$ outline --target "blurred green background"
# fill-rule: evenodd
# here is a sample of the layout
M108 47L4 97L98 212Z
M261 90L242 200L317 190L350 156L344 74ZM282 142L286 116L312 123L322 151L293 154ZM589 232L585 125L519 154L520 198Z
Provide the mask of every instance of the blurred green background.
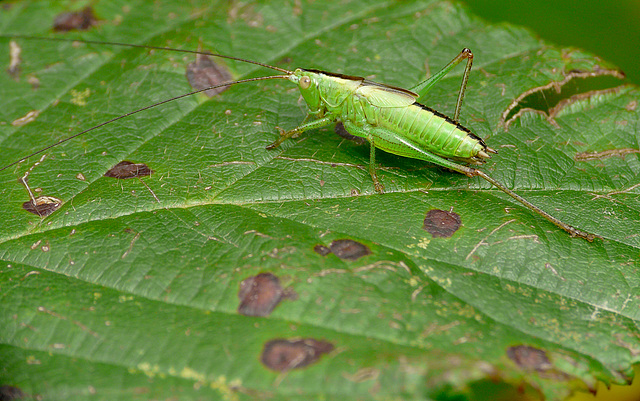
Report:
M541 0L527 1L517 0L513 1L503 0L462 0L478 15L491 22L507 22L527 27L546 40L562 46L573 46L585 49L620 67L631 81L640 85L640 0Z

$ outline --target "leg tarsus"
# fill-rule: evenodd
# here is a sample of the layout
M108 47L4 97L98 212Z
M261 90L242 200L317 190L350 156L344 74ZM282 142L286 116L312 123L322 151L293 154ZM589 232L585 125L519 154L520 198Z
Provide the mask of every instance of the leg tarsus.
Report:
M282 144L285 140L290 138L294 136L298 133L295 129L289 131L285 131L281 128L280 127L276 127L280 135L278 139L266 147L267 150L271 150L274 149Z
M531 210L567 232L573 237L579 237L591 242L597 237L602 238L598 236L581 230L561 221L560 220L534 205L499 182L480 170L474 169L469 169L470 171L464 173L468 176L479 176L487 181Z

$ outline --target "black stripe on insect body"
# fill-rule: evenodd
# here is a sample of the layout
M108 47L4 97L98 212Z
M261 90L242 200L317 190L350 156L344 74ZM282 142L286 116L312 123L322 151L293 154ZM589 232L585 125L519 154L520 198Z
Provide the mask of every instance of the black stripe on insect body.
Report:
M446 115L441 113L436 110L417 102L412 105L416 105L440 118L441 118L450 123L454 125L459 129L467 134L474 139L478 141L486 148L489 147L485 143L482 138L481 138L475 134L469 129L458 122L452 119Z

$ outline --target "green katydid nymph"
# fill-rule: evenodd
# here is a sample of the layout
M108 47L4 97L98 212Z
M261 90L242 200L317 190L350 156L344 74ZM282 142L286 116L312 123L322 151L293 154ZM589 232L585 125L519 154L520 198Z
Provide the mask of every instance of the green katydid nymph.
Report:
M472 177L481 177L531 210L567 232L573 237L579 237L592 241L596 236L578 229L557 219L520 196L482 171L468 166L482 164L496 151L486 145L484 141L458 122L465 91L472 66L473 54L466 47L448 64L437 73L408 90L371 81L364 78L326 72L320 70L299 68L292 71L249 60L218 54L150 46L51 38L41 38L25 36L13 36L19 38L61 41L73 41L104 45L137 47L195 53L249 63L279 71L282 75L267 76L228 82L178 96L122 115L73 135L1 168L0 171L85 133L115 121L165 103L208 90L252 81L272 79L286 79L296 84L309 109L309 115L299 126L287 131L280 129L280 137L266 149L274 149L284 141L307 131L338 122L342 122L346 131L352 135L366 139L370 145L369 171L376 191L383 194L384 188L376 173L375 148L397 155L426 161ZM430 89L465 59L466 63L453 117L448 117L420 103Z

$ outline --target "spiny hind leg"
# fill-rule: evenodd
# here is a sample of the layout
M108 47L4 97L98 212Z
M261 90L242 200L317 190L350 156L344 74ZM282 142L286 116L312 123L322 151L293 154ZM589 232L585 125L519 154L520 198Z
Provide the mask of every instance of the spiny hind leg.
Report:
M578 229L564 222L553 216L536 206L501 183L480 170L463 165L451 160L443 158L422 149L410 140L394 133L381 128L374 128L370 130L370 135L383 137L386 141L385 146L391 144L400 145L401 152L397 151L393 152L408 157L424 160L466 175L469 177L480 177L493 185L500 190L545 219L566 231L573 237L580 237L592 242L596 236Z
M276 148L286 140L290 138L298 135L308 130L313 129L320 128L324 126L328 125L336 121L335 117L326 117L315 120L309 122L305 122L310 119L309 114L300 126L288 131L284 131L284 130L278 127L280 133L280 137L275 141L265 148L270 150Z
M377 176L376 170L375 155L375 146L374 137L371 135L370 130L365 129L345 120L343 124L346 130L352 135L360 137L367 139L370 145L370 155L369 172L373 181L375 189L378 193L384 193L384 186L379 180Z

